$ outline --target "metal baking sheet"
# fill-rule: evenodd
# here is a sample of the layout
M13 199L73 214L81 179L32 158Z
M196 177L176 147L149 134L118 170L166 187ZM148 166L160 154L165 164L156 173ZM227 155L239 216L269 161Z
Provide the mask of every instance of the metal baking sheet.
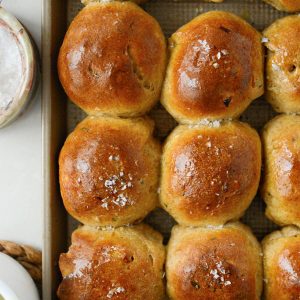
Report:
M84 113L67 99L60 86L57 78L56 67L57 53L67 27L82 6L79 0L70 0L66 3L60 0L44 0L44 25L43 44L44 86L43 90L44 112L44 155L45 197L45 239L44 262L44 299L55 299L56 288L60 279L57 264L59 253L67 249L70 234L74 228L78 226L77 222L67 215L63 208L59 193L57 166L57 159L59 151L68 133L85 117ZM167 38L181 26L203 12L214 10L222 10L232 12L244 18L256 28L261 31L268 26L275 20L287 14L278 11L266 4L261 0L226 0L222 3L211 3L198 1L151 0L142 7L158 20ZM265 205L258 194L242 219L242 221L250 226L259 240L278 227L264 216ZM241 121L247 122L260 132L263 126L276 114L262 97L253 102L241 117ZM162 142L177 124L159 103L149 114L156 122L155 136ZM161 209L157 209L148 216L145 221L163 234L167 243L171 228L175 222L168 214Z

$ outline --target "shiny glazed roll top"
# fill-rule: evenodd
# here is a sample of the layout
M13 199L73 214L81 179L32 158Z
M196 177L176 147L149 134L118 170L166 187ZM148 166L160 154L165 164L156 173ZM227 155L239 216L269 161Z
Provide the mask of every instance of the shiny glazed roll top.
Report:
M180 125L169 136L164 146L162 160L162 169L160 198L161 204L176 220L180 224L192 226L221 225L230 220L234 220L241 217L252 201L258 189L261 167L261 145L259 137L255 130L246 124L239 122L224 122L214 121L205 125L194 126Z
M158 101L165 72L166 60L166 42L158 22L137 5L131 2L107 1L103 3L92 3L88 5L75 17L68 30L59 53L58 64L59 78L67 94L73 102L89 114L96 115L106 115L127 117L141 115L148 111Z
M288 226L279 231L276 231L267 236L263 241L264 265L264 270L265 300L281 300L298 299L300 294L300 287L299 283L300 279L300 232L298 228L293 226Z
M81 2L85 5L87 5L91 3L101 3L110 2L106 0L81 0ZM124 1L129 1L139 4L141 4L148 1L146 0L115 0L115 1L126 2ZM114 1L114 0L110 0L110 1Z
M276 9L287 12L295 12L300 11L300 0L263 0L266 2L275 7Z
M170 40L171 57L167 69L167 74L162 93L162 103L172 116L181 123L197 123L202 118L215 119L238 117L254 99L262 95L264 90L263 69L263 50L261 42L261 35L250 25L242 19L230 13L218 11L212 11L200 15L174 33Z
M99 226L119 226L139 221L145 217L157 204L157 193L161 150L159 144L152 136L154 124L150 119L127 119L96 117L88 117L80 123L67 139L61 151L59 159L59 170L61 194L67 211L75 218L85 224Z
M262 189L262 195L267 205L266 211L266 215L275 222L280 225L288 225L292 224L300 226L300 138L300 116L292 115L280 115L269 122L265 127L262 134L263 139L265 163L264 172L264 181Z
M201 299L210 300L259 300L262 289L262 261L260 245L247 227L238 223L230 223L223 227L197 228L175 226L172 231L171 238L167 250L166 272L167 278L167 291L171 300L197 300Z
M165 259L165 251L162 241L162 236L146 225L139 225L131 227L121 227L117 229L104 229L100 230L88 226L84 226L76 230L72 235L72 244L67 253L61 254L59 261L59 265L63 278L58 290L59 299L64 300L94 300L98 299L105 300L161 300L165 299L165 290L163 282L163 266Z
M267 54L266 69L266 83L267 87L266 96L267 99L276 111L286 113L300 113L300 45L299 41L300 35L300 15L295 15L293 16L288 16L281 19L277 20L264 31L264 36L265 44L268 50ZM300 0L299 2L299 9L300 7Z

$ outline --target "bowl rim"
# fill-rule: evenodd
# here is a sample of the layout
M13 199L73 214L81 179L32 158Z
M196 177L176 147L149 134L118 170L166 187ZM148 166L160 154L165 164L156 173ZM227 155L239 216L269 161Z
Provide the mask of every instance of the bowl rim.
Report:
M23 76L21 84L18 92L7 113L0 117L0 128L6 126L17 118L23 111L26 108L27 104L32 98L33 91L36 83L37 70L37 66L35 53L35 49L33 45L32 40L24 26L19 22L17 18L0 6L0 24L4 23L10 31L16 38L19 43L18 47L19 46L22 58L23 68Z
M14 296L18 299L23 299L38 300L39 296L38 291L35 285L33 280L23 266L22 266L15 260L11 257L5 254L0 252L0 263L1 267L0 276L1 276L0 281L0 288L2 288L1 292L3 292L2 296L7 297L3 299L16 299L7 296Z

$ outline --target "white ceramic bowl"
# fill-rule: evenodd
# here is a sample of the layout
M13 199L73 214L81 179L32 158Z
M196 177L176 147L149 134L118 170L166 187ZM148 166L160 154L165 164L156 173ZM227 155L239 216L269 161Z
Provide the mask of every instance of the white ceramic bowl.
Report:
M39 298L37 289L32 279L25 269L16 261L10 257L0 252L0 298L1 300L1 295L4 300L38 300Z
M32 99L34 92L36 88L37 78L37 61L35 48L31 39L26 30L18 20L4 9L0 5L0 26L3 26L12 33L15 37L21 53L22 59L23 74L22 79L21 85L8 109L4 113L0 114L0 128L6 126L18 117L24 110Z

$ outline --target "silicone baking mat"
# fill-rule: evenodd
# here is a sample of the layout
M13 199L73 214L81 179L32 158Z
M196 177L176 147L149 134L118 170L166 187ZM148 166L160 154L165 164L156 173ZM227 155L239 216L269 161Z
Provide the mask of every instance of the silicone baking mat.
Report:
M276 10L261 0L226 0L222 3L211 3L196 1L191 1L151 0L143 6L146 11L157 19L161 26L167 38L181 26L200 14L212 10L222 10L231 12L240 16L246 20L256 28L261 31L268 26L275 20L286 15ZM241 221L249 225L252 229L256 236L260 239L278 227L264 216L265 206L263 201L258 194L255 198ZM239 119L250 124L260 132L263 126L276 114L262 96L253 102ZM155 136L162 142L176 125L176 121L168 114L159 103L149 114L151 118L155 120L156 126ZM163 234L166 242L169 236L171 228L176 223L168 214L161 209L157 209L148 216L145 221ZM72 131L78 122L84 118L85 114L78 108L70 102L68 104L68 132ZM82 7L79 0L69 0L68 5L68 21L70 22ZM69 233L79 224L70 218L69 223Z

